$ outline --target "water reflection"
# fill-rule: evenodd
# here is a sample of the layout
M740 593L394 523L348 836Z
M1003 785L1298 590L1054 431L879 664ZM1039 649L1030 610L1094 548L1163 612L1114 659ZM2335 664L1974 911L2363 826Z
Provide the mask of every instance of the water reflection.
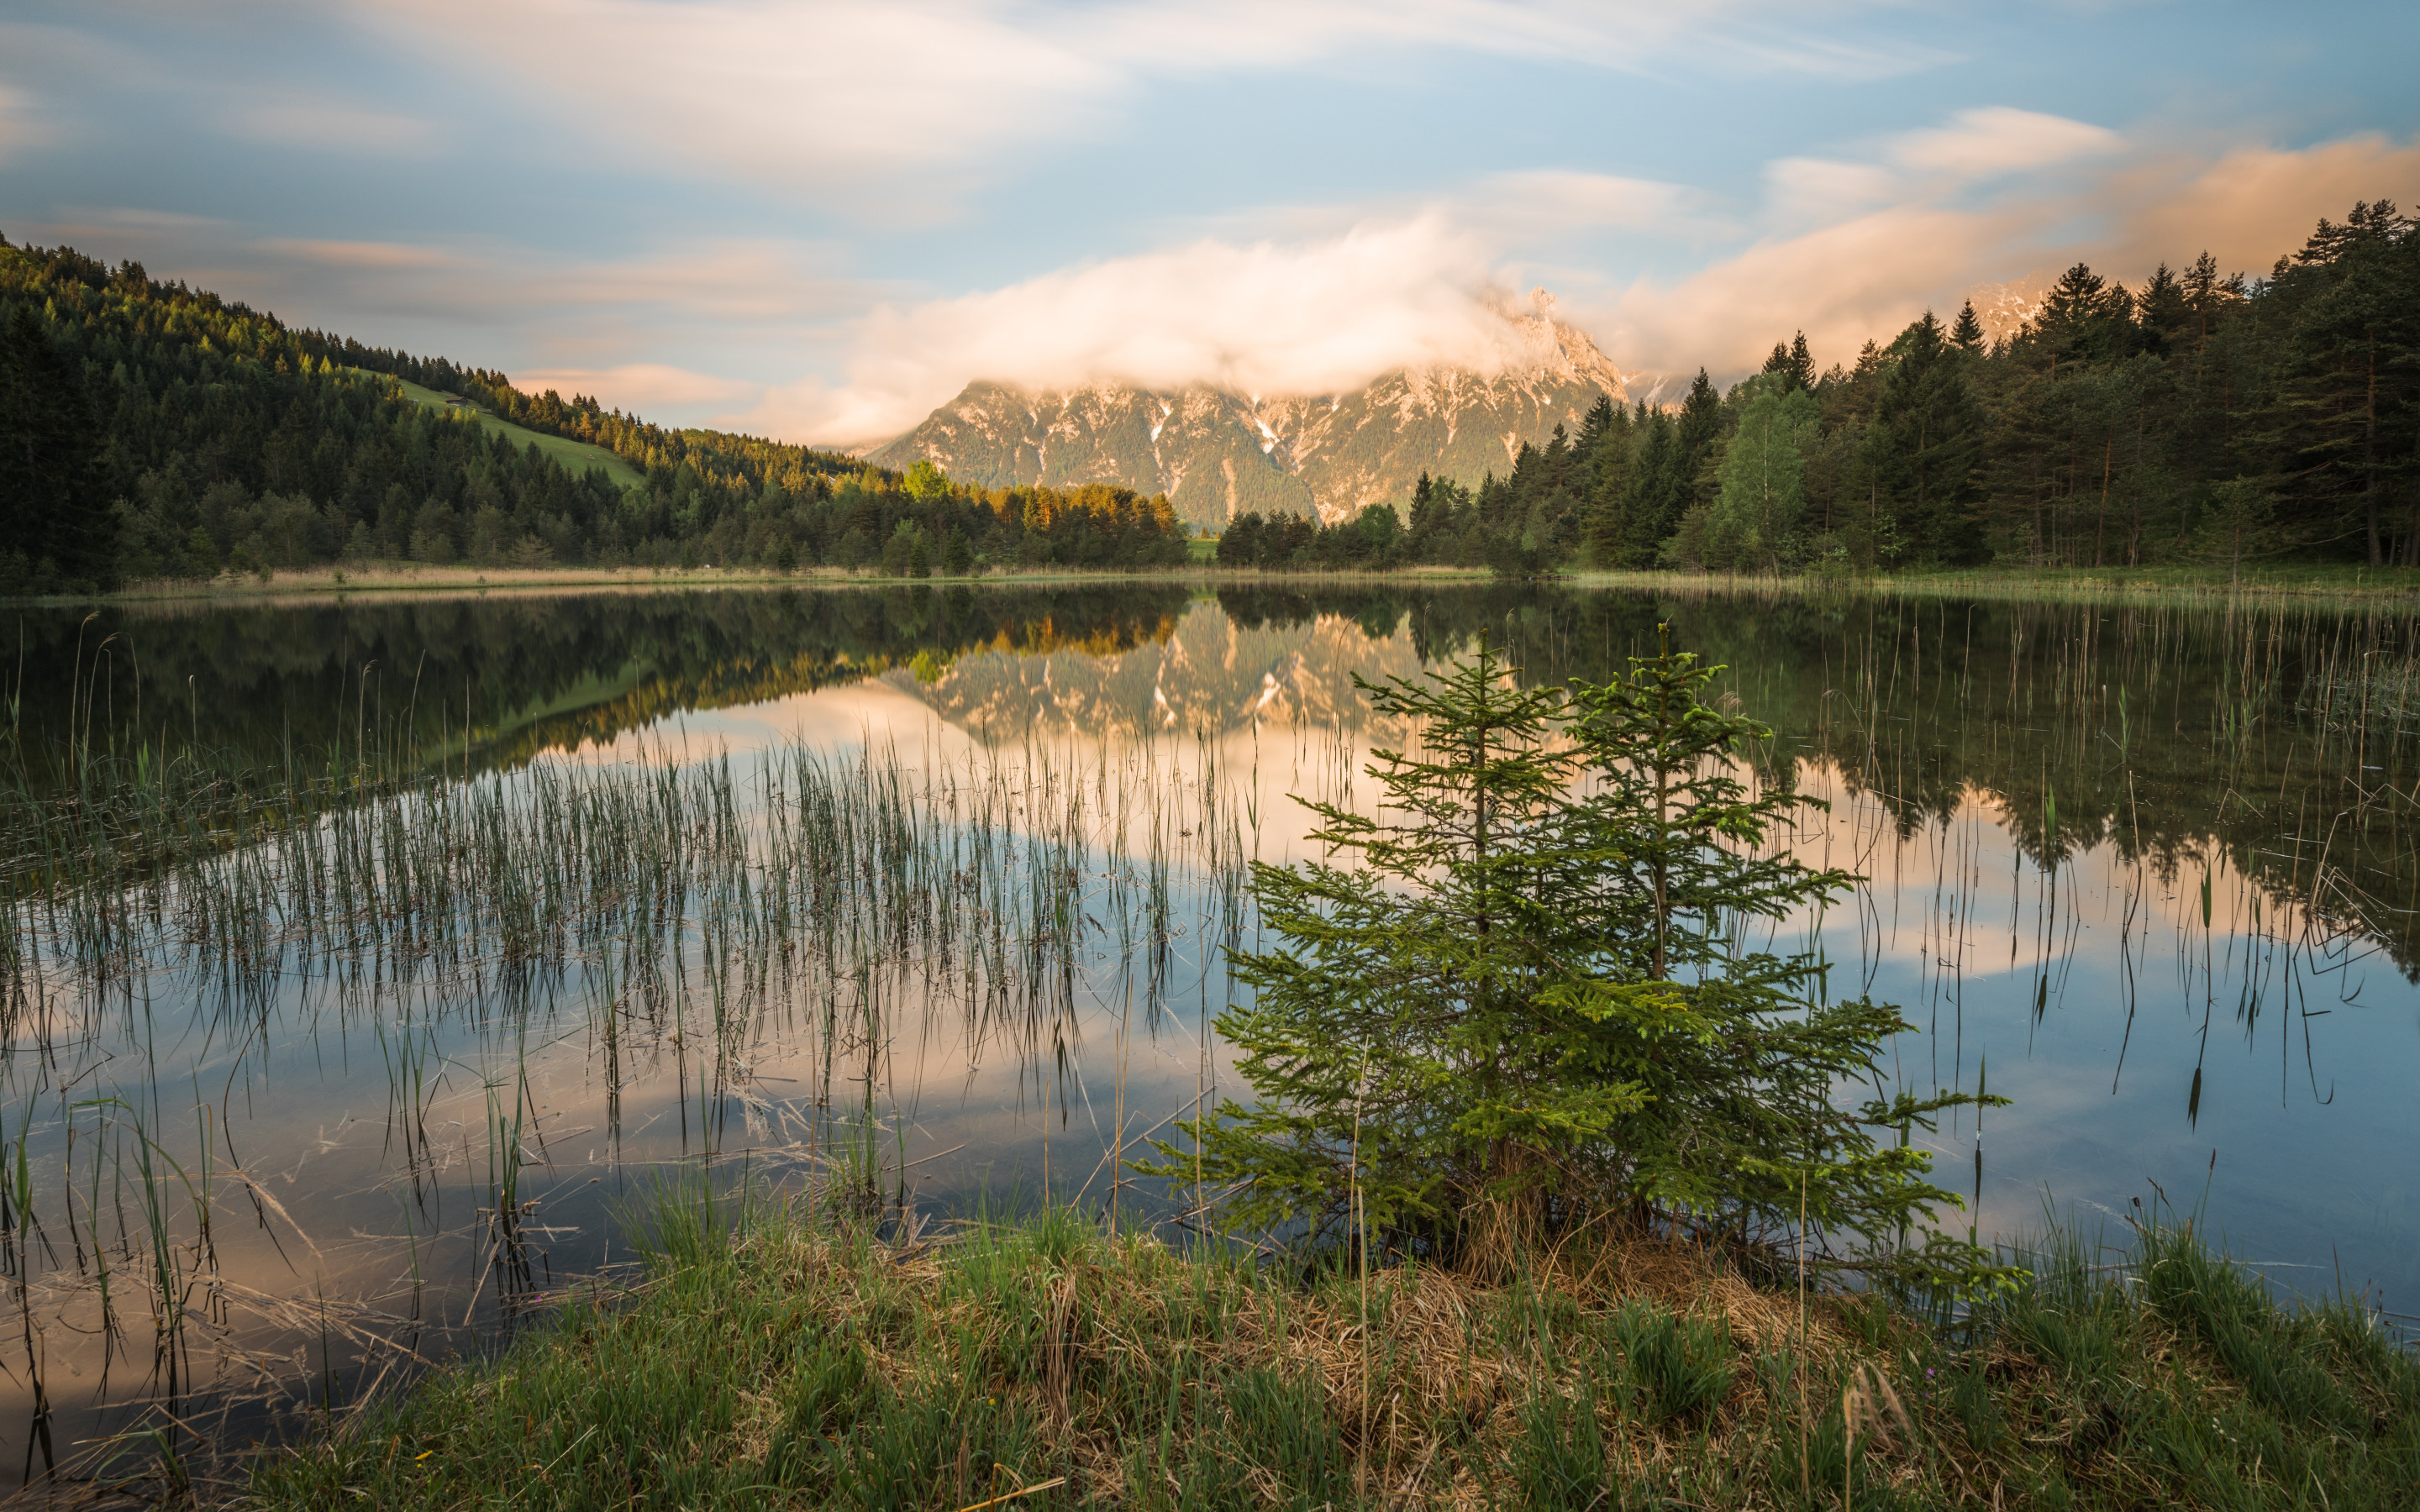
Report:
M94 754L208 748L289 769L378 760L484 783L506 815L559 777L724 763L737 850L713 860L714 802L646 826L687 881L649 918L661 946L636 962L611 931L525 958L485 945L444 971L314 933L290 854L235 841L195 872L285 933L178 936L176 882L160 919L173 961L107 946L141 930L59 895L22 904L6 969L17 1005L0 1097L8 1251L20 1334L11 1464L129 1422L146 1399L251 1394L289 1413L480 1336L618 1254L613 1203L708 1150L764 1173L873 1168L887 1198L941 1210L1042 1190L1151 1222L1187 1199L1114 1182L1112 1154L1207 1095L1228 1069L1205 1025L1228 995L1219 947L1251 926L1233 889L1239 862L1298 854L1302 796L1354 801L1370 748L1418 738L1373 719L1351 679L1411 674L1488 635L1539 680L1612 677L1668 623L1677 643L1733 667L1729 687L1776 735L1750 757L1761 780L1800 786L1834 806L1790 842L1869 879L1843 905L1775 926L1834 962L1833 989L1899 1001L1915 1023L1890 1070L1916 1089L1989 1087L2017 1105L1939 1132L1945 1184L1972 1189L1982 1232L2026 1227L2049 1202L2121 1211L2157 1186L2304 1285L2373 1284L2408 1310L2420 1281L2420 1221L2408 1174L2420 1039L2408 620L2292 607L2219 609L1385 585L1202 593L1158 583L1120 588L601 595L25 619L15 698L16 805L61 801ZM918 973L906 950L790 974L748 966L767 943L830 944L830 916L772 916L771 878L817 872L806 852L767 853L760 821L793 747L887 752L905 778L996 781L986 820L963 797L930 830L958 848L915 896L1001 921L1000 952ZM435 814L366 796L320 824L369 853ZM1013 1013L967 1008L1024 970L1009 947L1052 961L1059 984ZM463 897L497 942L516 903L484 880ZM192 1324L164 1356L140 1309L166 1295ZM423 849L426 874L473 876L474 824L457 851Z

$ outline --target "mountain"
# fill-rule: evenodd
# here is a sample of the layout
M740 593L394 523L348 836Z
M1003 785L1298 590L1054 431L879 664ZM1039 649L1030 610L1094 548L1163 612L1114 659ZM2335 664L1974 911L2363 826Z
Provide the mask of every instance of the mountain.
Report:
M929 457L957 481L988 487L1104 482L1167 496L1189 524L1218 527L1241 512L1316 514L1327 521L1350 517L1369 503L1405 501L1421 471L1476 486L1487 472L1506 473L1522 442L1544 442L1558 424L1573 430L1601 394L1626 403L1625 378L1587 335L1554 317L1551 299L1539 290L1528 310L1505 313L1508 361L1493 374L1454 367L1401 368L1352 392L1307 396L1248 395L1207 385L1163 391L1111 381L1069 390L1035 391L978 379L908 433L874 451L868 459L894 470Z
M2014 281L1977 285L1965 298L1973 305L1987 340L1994 341L2014 337L2027 322L2037 317L2053 276L2038 270Z

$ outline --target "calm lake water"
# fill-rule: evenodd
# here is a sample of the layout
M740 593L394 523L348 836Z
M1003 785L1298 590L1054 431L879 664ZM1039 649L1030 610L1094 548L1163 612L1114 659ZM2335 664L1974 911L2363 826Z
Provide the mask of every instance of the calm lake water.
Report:
M2015 1103L1928 1140L1982 1236L2021 1234L2052 1211L2116 1218L2164 1195L2293 1288L2365 1288L2390 1310L2420 1311L2420 687L2409 614L2273 605L2201 608L1402 586L1210 591L1141 587L680 594L22 613L6 668L15 765L0 1119L8 1473L68 1462L155 1407L260 1432L498 1332L632 1250L623 1206L702 1165L929 1216L1050 1197L1165 1224L1192 1196L1114 1179L1114 1154L1237 1083L1207 1024L1230 996L1223 949L1258 939L1241 868L1299 854L1303 798L1366 801L1368 751L1418 737L1374 722L1351 679L1416 674L1490 635L1538 681L1610 678L1667 624L1776 734L1750 757L1758 776L1830 800L1788 843L1867 878L1854 897L1775 933L1834 962L1833 988L1899 1003L1914 1025L1888 1057L1902 1086L1990 1090ZM78 874L95 834L118 867L101 888Z

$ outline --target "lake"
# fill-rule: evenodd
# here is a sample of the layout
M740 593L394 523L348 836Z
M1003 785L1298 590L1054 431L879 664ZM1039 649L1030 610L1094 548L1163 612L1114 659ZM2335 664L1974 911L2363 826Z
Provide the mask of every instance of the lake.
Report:
M1990 1091L2014 1103L1923 1135L1983 1238L2169 1204L2292 1289L2362 1288L2390 1310L2420 1311L2420 648L2408 612L2274 601L2179 605L1389 583L1203 588L1147 580L1129 585L581 594L17 611L8 646L0 1162L8 1473L69 1463L160 1410L241 1434L287 1429L447 1352L489 1342L633 1252L628 1207L698 1174L851 1205L895 1226L1050 1199L1182 1238L1198 1194L1118 1176L1118 1158L1239 1084L1210 1024L1232 993L1225 950L1259 942L1246 868L1303 856L1301 798L1366 803L1369 751L1419 739L1373 717L1352 679L1415 675L1491 638L1536 682L1610 678L1658 636L1731 669L1721 686L1775 733L1745 764L1831 805L1783 840L1807 861L1861 874L1855 895L1772 929L1775 948L1822 951L1834 991L1898 1003L1910 1022L1884 1068L1901 1087Z

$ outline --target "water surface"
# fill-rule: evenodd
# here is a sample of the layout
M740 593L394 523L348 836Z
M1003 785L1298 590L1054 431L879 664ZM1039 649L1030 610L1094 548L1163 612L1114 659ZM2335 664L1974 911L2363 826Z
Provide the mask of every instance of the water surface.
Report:
M1374 721L1351 679L1415 674L1490 636L1537 681L1609 678L1658 635L1731 668L1726 689L1774 730L1753 770L1829 801L1787 843L1867 878L1851 900L1776 927L1776 945L1825 952L1834 988L1899 1003L1916 1027L1891 1047L1890 1072L1913 1089L1987 1088L2015 1103L1929 1139L1983 1237L2162 1199L2203 1211L2242 1256L2306 1291L2344 1284L2420 1311L2420 1207L2412 1189L2420 1021L2413 639L2407 616L2301 606L2190 608L1406 586L1202 592L1163 583L1118 587L622 594L24 615L9 660L21 805L98 805L202 753L227 813L202 857L151 868L122 905L73 902L56 863L23 856L1 1108L10 1284L8 1467L36 1469L167 1402L260 1432L498 1330L630 1249L616 1207L705 1161L924 1216L1051 1195L1138 1225L1171 1221L1191 1195L1116 1179L1114 1155L1236 1083L1207 1023L1229 998L1224 949L1257 940L1240 868L1300 853L1304 797L1366 801L1369 749L1418 738ZM281 840L255 822L305 791L319 817ZM519 866L495 838L577 803L575 828L524 828ZM362 901L416 865L421 891Z

